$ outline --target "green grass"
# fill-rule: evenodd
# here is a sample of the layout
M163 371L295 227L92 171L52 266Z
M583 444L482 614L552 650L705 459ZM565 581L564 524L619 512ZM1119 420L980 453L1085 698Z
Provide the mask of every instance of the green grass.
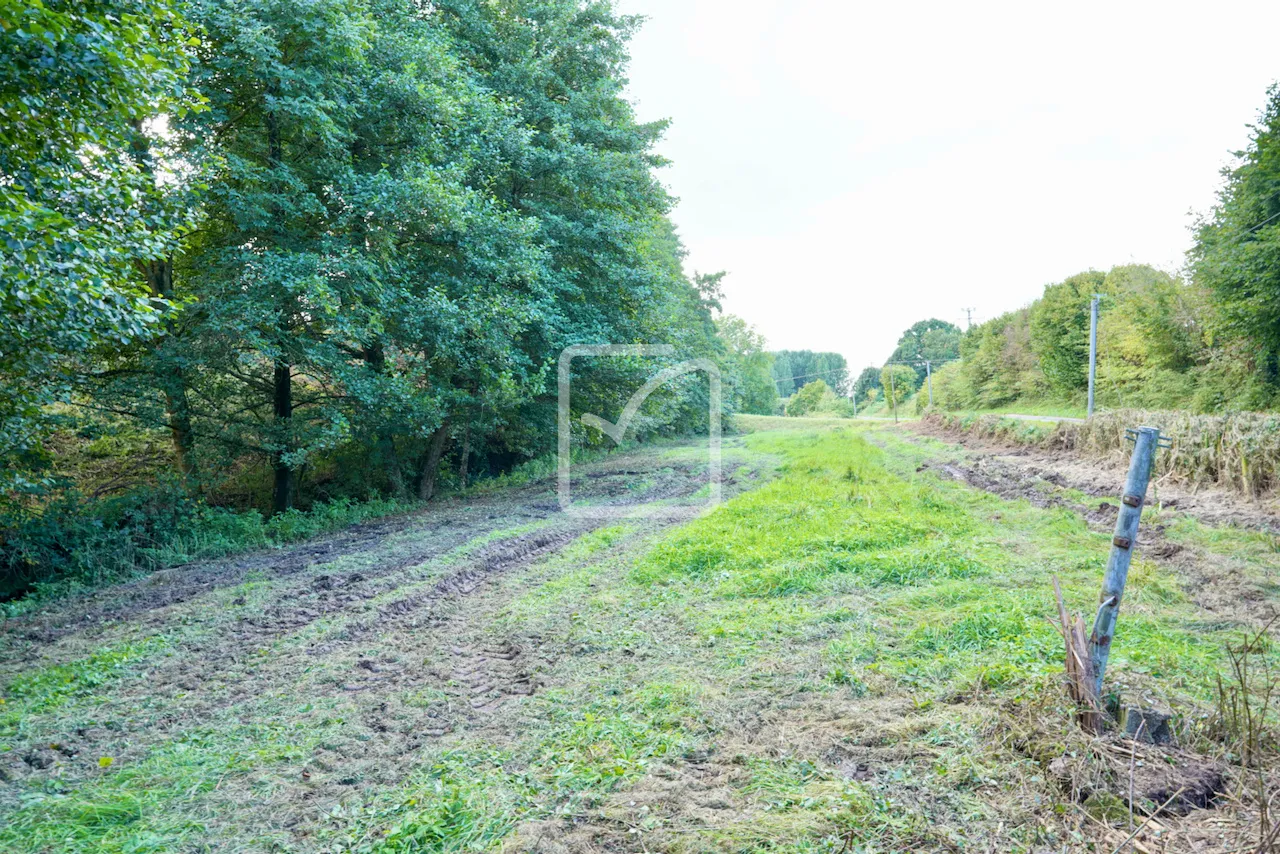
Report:
M1032 401L1028 400L993 408L966 410L957 410L953 414L965 416L980 415L1004 415L1013 414L1073 418L1084 418L1087 414L1087 407L1074 403L1054 401Z
M874 673L919 690L942 691L979 678L986 685L1040 685L1061 667L1060 640L1046 618L1055 613L1049 575L1060 575L1069 601L1084 610L1095 596L1107 550L1107 536L1091 532L1080 517L1068 510L1041 510L1025 502L1010 502L914 472L914 463L928 455L884 433L892 455L872 445L856 427L824 431L755 433L747 438L752 448L786 457L783 477L674 532L643 559L631 575L638 583L675 588L685 597L743 601L738 608L709 610L699 624L710 634L743 635L751 624L778 625L776 600L800 597L808 604L846 592L875 598L861 649L831 666L860 683L868 659ZM1185 627L1197 623L1175 580L1140 560L1132 576L1112 665L1114 678L1154 677L1200 701L1210 700L1223 637Z
M1058 574L1071 607L1092 611L1109 542L1072 510L1007 501L918 469L948 448L904 440L881 424L745 418L744 456L781 462L778 476L681 526L659 531L640 519L594 530L526 570L497 578L482 596L469 641L504 637L546 653L530 660L545 681L535 696L509 700L497 718L465 726L404 756L406 776L378 786L357 784L300 840L279 829L253 836L236 826L240 804L267 804L327 747L369 737L360 716L379 700L420 713L459 702L450 685L423 679L384 697L343 692L356 654L379 660L401 654L410 634L368 635L341 661L312 656L292 684L269 681L275 662L345 635L347 622L319 623L273 643L242 665L265 689L69 787L23 792L23 805L0 820L0 848L16 851L155 852L192 847L439 854L530 850L537 834L592 830L603 835L597 847L693 854L988 849L1000 825L999 850L1060 850L1074 846L1072 807L1035 760L1011 747L1001 728L1022 709L1051 707L1060 695L1061 642L1047 618L1055 614L1050 577ZM1131 695L1158 696L1184 711L1204 710L1234 625L1205 620L1167 568L1140 557L1133 565L1108 675L1109 685ZM51 731L101 713L144 715L145 696L117 696L155 650L116 643L77 661L18 676L6 694ZM1274 566L1275 538L1212 528L1156 511L1170 539L1227 554L1261 578ZM502 527L424 566L406 568L395 587L368 601L370 611L436 580L445 565L547 522ZM836 748L873 756L870 779L849 779L828 753ZM449 651L412 646L415 672L448 668ZM183 625L165 632L170 652L202 629ZM260 593L270 582L256 580L217 595ZM674 461L693 453L665 446L652 453ZM702 808L710 797L731 802L732 809ZM1065 710L1053 722L1071 726Z
M546 721L523 748L515 751L453 750L438 756L423 773L406 782L400 789L356 810L335 812L331 818L337 829L325 836L344 850L385 854L417 854L427 852L487 851L507 837L520 820L559 814L569 817L599 803L605 795L637 780L657 761L688 746L696 733L705 728L697 707L701 690L697 685L654 683L584 704L551 693L537 700Z
M269 517L256 510L238 511L195 503L175 494L168 508L174 517L153 529L132 527L129 514L113 525L94 518L98 510L88 505L75 509L76 523L67 525L56 519L36 519L12 532L4 548L29 554L27 559L40 563L42 580L30 585L23 597L0 603L0 616L17 616L57 600L172 566L300 542L368 521L421 510L422 502L381 498L359 502L343 499L316 504L306 511L294 509Z
M115 680L132 673L136 665L167 646L167 641L160 636L140 643L128 643L101 649L82 659L69 663L49 666L14 678L4 688L0 703L0 740L14 739L21 734L23 721L29 715L51 712L70 700L91 696ZM11 749L10 745L0 745L4 749Z
M989 788L1019 786L1028 760L999 757L981 740L991 720L965 721L966 707L947 706L959 691L979 690L992 704L1036 700L1055 685L1061 669L1061 640L1045 618L1054 612L1049 575L1059 573L1071 600L1086 608L1095 596L1107 547L1105 535L1093 533L1075 513L1006 501L914 472L924 452L885 433L873 434L887 449L876 448L857 427L798 431L786 423L782 429L747 436L749 450L785 459L781 477L664 536L628 565L623 583L598 590L599 567L578 568L517 602L512 624L551 628L557 609L572 610L582 638L599 647L643 646L657 642L628 629L660 620L688 627L697 653L684 647L682 662L715 690L682 701L683 713L700 722L672 727L652 706L631 702L625 719L546 734L542 743L557 745L536 767L562 769L566 784L524 777L522 817L543 818L556 814L547 798L597 797L644 774L629 756L651 759L669 754L675 744L722 739L725 704L733 704L731 686L768 685L771 691L869 702L907 696L917 712L936 721L913 737L937 757L930 769L904 767L901 778L933 793L955 816L999 815L987 804ZM870 840L866 851L923 845L939 833L881 787L842 781L810 758L757 756L743 758L748 774L736 792L751 805L753 817L675 842L677 851L813 851L838 849L846 837ZM1151 688L1193 704L1209 701L1226 631L1202 628L1177 583L1149 561L1136 562L1111 671L1112 685ZM819 669L794 671L803 650L817 650ZM1035 828L1014 838L1029 844L1053 837ZM603 615L626 613L628 626L600 624ZM962 839L964 832L953 827L947 838ZM441 844L421 850L460 850ZM501 791L521 789L508 779ZM941 709L958 710L937 720Z

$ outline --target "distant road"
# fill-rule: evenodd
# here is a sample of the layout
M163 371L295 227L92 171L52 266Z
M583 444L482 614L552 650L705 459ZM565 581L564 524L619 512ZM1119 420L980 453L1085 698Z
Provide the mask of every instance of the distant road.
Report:
M1042 422L1066 422L1083 423L1087 419L1074 417L1033 415L1015 414L1001 414L999 417L1025 421Z
M1075 417L999 413L996 417L1035 422L1045 422L1049 423L1066 422L1083 423L1087 419ZM867 416L859 415L856 420L877 420L894 421L893 416ZM904 416L899 420L918 420L913 416Z

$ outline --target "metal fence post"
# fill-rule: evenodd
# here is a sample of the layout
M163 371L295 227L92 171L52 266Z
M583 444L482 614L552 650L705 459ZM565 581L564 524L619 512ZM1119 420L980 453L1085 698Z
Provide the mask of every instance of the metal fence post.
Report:
M1159 428L1142 427L1136 430L1126 430L1127 437L1135 443L1105 574L1100 600L1100 605L1088 644L1092 675L1095 681L1096 696L1102 696L1102 683L1114 635L1120 604L1122 598L1157 448L1161 446Z
M928 401L929 407L933 407L933 397L931 373L931 364L929 360L926 360L927 381L928 387Z

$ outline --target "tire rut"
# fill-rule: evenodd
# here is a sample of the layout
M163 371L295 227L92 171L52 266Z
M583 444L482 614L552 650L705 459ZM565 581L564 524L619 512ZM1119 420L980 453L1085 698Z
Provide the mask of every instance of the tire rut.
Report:
M1188 598L1207 613L1234 623L1261 625L1268 623L1277 609L1265 586L1251 579L1227 558L1167 539L1164 524L1147 524L1140 529L1135 545L1139 554L1171 570L1179 579ZM969 465L952 462L922 464L916 472L932 471L946 478L1009 500L1024 499L1041 508L1065 508L1077 512L1095 532L1108 533L1113 529L1119 507L1106 501L1086 506L1062 494L1065 489L1074 488L1096 498L1106 494L1094 485L1073 484L1059 473L1030 462L1024 465L990 456L979 456ZM1099 553L1099 563L1105 562L1105 554ZM1165 507L1177 506L1166 501Z

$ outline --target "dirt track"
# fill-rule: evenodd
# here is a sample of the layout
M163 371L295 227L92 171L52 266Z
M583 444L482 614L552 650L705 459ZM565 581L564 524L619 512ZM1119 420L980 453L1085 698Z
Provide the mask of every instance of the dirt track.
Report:
M392 785L414 765L413 751L456 730L482 727L507 698L537 692L541 673L565 651L536 637L492 634L495 610L526 583L522 572L610 522L562 515L551 484L545 481L518 490L445 502L424 513L368 524L294 548L182 567L36 611L0 625L0 684L24 672L87 660L97 650L161 637L163 644L146 666L145 680L126 680L105 700L79 712L28 718L20 748L0 756L0 779L19 784L0 787L0 812L14 808L24 781L56 780L59 787L74 786L100 776L99 758L135 764L204 732L226 732L229 727L306 727L297 704L358 723L317 744L304 772L290 779L250 772L245 782L206 794L203 810L236 816L235 837L284 834L298 840L354 785ZM575 498L625 510L660 501L670 512L634 524L652 530L692 517L706 501L693 495L705 484L706 464L667 460L650 452L618 456L582 471ZM245 786L269 785L271 800L258 806L218 809L223 798L243 801ZM511 575L515 583L495 587L495 582Z
M687 448L645 449L582 472L580 496L626 509L665 500L674 513L619 523L563 516L549 483L443 503L429 512L368 525L296 548L185 567L41 610L0 626L0 684L49 675L73 685L104 650L132 650L126 662L89 670L86 687L24 711L14 750L0 755L0 817L88 829L75 846L45 837L24 850L123 851L149 836L163 844L147 851L361 851L411 816L414 830L429 834L437 817L450 835L398 850L461 851L467 822L486 815L521 817L489 842L512 854L777 851L776 839L832 840L832 827L812 820L841 804L835 792L874 793L886 850L954 850L935 829L974 843L962 850L1008 850L1007 828L1044 804L1061 746L1049 723L1008 706L979 678L928 675L944 659L933 651L934 625L962 630L995 592L1016 603L1064 554L1037 537L1093 538L1072 514L1100 533L1114 525L1119 475L1101 467L1083 474L1074 462L937 444L907 431L868 431L908 502L946 496L1002 551L982 576L864 585L855 572L827 571L830 584L806 594L763 597L713 593L718 576L693 585L637 583L632 572L672 526L696 514L706 466ZM1209 633L1262 622L1276 593L1269 572L1187 539L1181 502L1144 526L1138 561L1155 597L1182 584L1193 604L1176 595L1180 616ZM768 481L779 461L732 438L727 444L728 494ZM1216 808L1189 817L1177 831L1189 852L1222 835ZM1049 740L1044 761L1023 745L1010 720ZM801 521L811 509L807 492L782 505L776 518ZM891 615L916 606L926 615L918 625ZM974 489L1050 510L994 502ZM1153 676L1130 673L1134 686L1155 686ZM926 526L936 507L916 507ZM889 638L870 646L872 630Z
M919 422L908 425L913 432L957 445L969 452L970 474L961 479L975 479L971 485L985 489L984 482L993 485L992 491L1005 497L1033 497L1044 482L1053 487L1073 489L1098 498L1118 498L1122 489L1127 469L1127 459L1121 455L1105 461L1085 459L1074 454L1008 446ZM1149 503L1180 512L1213 526L1230 526L1280 534L1280 495L1256 501L1223 489L1193 489L1166 478L1153 483L1148 499Z
M1170 567L1182 579L1184 590L1196 604L1215 615L1258 627L1270 621L1276 612L1271 597L1276 588L1275 580L1252 573L1239 562L1169 537L1168 526L1184 516L1213 527L1225 526L1255 531L1280 545L1280 518L1271 502L1255 502L1221 490L1196 491L1157 482L1148 497L1149 504L1159 509L1158 520L1139 529L1138 555ZM955 443L969 452L950 461L938 461L921 466L949 478L1007 499L1025 499L1039 507L1064 507L1080 513L1096 531L1110 531L1114 526L1127 468L1123 459L1102 462L1082 459L1073 455L1003 446L915 423L915 433ZM1080 493L1095 500L1082 503Z

